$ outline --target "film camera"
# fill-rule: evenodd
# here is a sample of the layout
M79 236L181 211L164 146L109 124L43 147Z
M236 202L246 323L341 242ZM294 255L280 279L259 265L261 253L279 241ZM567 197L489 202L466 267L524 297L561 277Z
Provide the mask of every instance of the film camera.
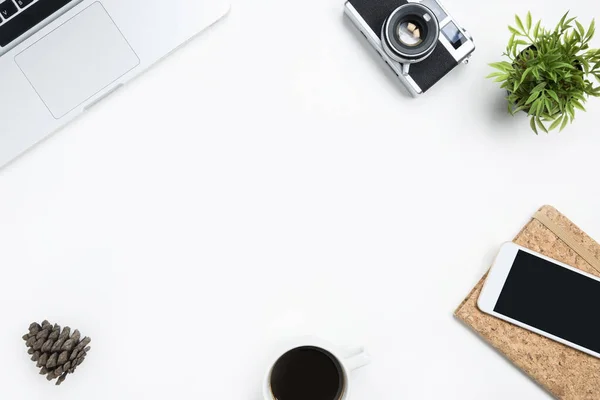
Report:
M425 92L452 70L461 63L467 63L475 48L473 40L469 33L454 20L438 0L348 0L345 5L345 13L381 56L414 97Z

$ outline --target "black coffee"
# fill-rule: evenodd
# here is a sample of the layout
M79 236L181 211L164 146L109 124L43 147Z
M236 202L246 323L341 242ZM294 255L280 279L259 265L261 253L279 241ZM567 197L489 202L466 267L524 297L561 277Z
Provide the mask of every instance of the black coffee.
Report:
M322 349L314 347L301 347L289 351L276 362L271 373L271 390L276 400L339 400L343 394L344 386L344 375L341 367L332 354Z

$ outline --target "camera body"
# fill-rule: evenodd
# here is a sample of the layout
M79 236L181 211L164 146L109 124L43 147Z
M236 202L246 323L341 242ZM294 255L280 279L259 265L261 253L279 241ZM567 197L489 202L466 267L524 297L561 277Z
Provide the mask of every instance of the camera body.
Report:
M415 97L427 91L459 64L468 62L476 47L470 34L455 21L440 2L435 0L348 0L345 5L345 13L389 66L408 90Z

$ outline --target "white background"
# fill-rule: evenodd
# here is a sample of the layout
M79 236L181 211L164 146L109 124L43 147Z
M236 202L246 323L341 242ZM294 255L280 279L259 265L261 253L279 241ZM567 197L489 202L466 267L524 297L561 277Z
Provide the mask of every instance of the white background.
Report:
M453 318L452 312L488 267L500 244L511 239L539 206L552 203L593 237L600 238L598 163L600 101L594 98L565 132L534 136L525 118L506 116L502 90L483 77L490 72L487 62L498 61L508 38L506 27L515 12L524 14L530 9L552 27L568 7L586 24L600 12L600 3L588 0L570 2L446 0L447 9L474 35L478 48L470 65L460 67L420 99L410 99L343 16L341 0L254 0L235 3L230 16L89 113L0 171L0 324L0 397L7 399L258 399L268 353L276 337L312 332L339 344L364 343L374 359L371 365L355 373L353 399L544 399L549 396ZM82 367L57 390L38 375L20 338L31 321L45 319L78 328L93 339L91 352Z

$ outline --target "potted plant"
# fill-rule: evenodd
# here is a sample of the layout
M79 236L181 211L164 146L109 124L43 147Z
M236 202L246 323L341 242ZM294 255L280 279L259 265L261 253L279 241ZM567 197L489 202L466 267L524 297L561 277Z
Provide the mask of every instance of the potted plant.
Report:
M504 56L510 60L490 64L496 71L487 78L495 78L508 93L508 111L513 115L518 112L526 112L530 117L531 129L537 134L539 130L546 132L558 128L562 131L569 122L573 122L576 109L585 111L584 105L590 96L600 97L600 87L594 84L590 79L600 80L600 49L590 49L589 44L595 32L595 24L593 20L587 30L574 18L569 18L569 13L564 15L554 30L548 30L541 26L541 20L534 24L530 12L523 21L519 16L515 16L516 27L509 26L511 36Z

